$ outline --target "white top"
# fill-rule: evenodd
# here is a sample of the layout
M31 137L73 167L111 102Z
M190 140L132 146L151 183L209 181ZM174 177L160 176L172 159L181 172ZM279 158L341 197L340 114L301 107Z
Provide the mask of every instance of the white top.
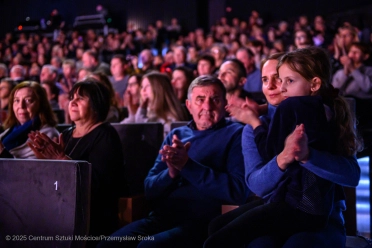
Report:
M31 149L27 144L28 140L23 144L10 150L9 153L13 155L14 158L27 159L36 159L36 157L34 153ZM44 125L39 131L42 133L46 134L49 138L53 139L54 137L58 138L59 134L58 130L56 128L48 126L49 125ZM4 132L0 134L0 139L1 139L9 132L10 128L4 131Z

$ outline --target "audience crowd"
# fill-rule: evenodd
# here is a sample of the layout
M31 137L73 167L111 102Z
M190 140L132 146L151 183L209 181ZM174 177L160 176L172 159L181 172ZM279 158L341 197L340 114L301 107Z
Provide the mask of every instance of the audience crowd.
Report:
M185 100L184 92L191 80L199 75L212 74L218 75L219 68L225 60L236 58L242 62L246 71L246 80L243 87L257 102L262 103L262 94L257 96L256 92L261 92L261 74L259 69L261 60L274 53L292 51L296 49L311 46L321 47L327 50L331 59L334 76L333 85L340 89L342 94L356 98L359 105L367 105L372 97L371 88L371 61L369 57L371 46L371 30L351 25L352 21L330 26L321 14L311 19L305 15L301 15L292 23L283 20L266 24L257 11L252 11L247 20L220 18L207 32L201 28L185 33L175 17L168 27L160 19L146 28L134 28L133 23L128 23L128 29L104 36L97 30L74 30L58 29L53 38L35 33L28 34L24 33L14 34L8 32L0 43L0 79L8 77L18 83L26 79L49 84L50 91L56 92L54 85L59 88L59 96L50 96L53 107L68 110L66 97L75 82L80 81L93 72L99 71L108 76L113 87L119 108L125 107L124 97L130 74L145 74L154 70L167 74L172 81L174 92L181 101ZM111 119L117 123L125 118L125 114ZM182 71L184 83L178 82ZM365 110L358 110L358 114L365 115ZM68 117L64 119L68 123L70 119ZM188 68L193 72L191 77Z
M277 54L294 54L304 48L311 52L314 47L322 48L328 58L323 59L330 62L330 77L319 80L336 88L329 94L349 98L356 104L355 115L360 133L372 128L372 121L368 109L372 104L372 61L370 57L372 45L371 30L363 29L348 22L344 22L335 27L330 27L323 16L319 15L312 19L305 15L299 16L293 24L281 19L274 24L266 24L257 11L252 11L247 20L222 18L207 31L199 28L184 34L175 17L167 27L161 19L145 28L134 29L132 24L128 22L128 29L103 35L97 30L56 30L53 39L41 34L7 33L0 43L0 93L1 121L7 130L0 136L2 157L22 157L12 150L19 145L33 158L62 159L81 159L93 162L92 221L90 234L112 234L115 230L116 216L111 216L116 210L117 193L113 191L122 156L118 137L109 123L132 123L159 122L164 125L164 141L154 165L145 181L146 195L154 204L152 215L115 232L113 236L136 235L156 235L159 247L172 247L176 239L186 247L201 247L208 234L208 223L220 213L220 204L242 204L255 195L244 172L250 166L242 149L243 123L251 123L243 118L244 106L256 106L255 119L261 114L273 113L274 109L285 98L278 79ZM48 118L49 122L42 116L45 111L49 116L51 111L63 111L63 123L75 125L57 138L57 133L41 134L45 125L54 130L56 119ZM345 186L354 186L360 175L354 153L336 154L340 166L352 164L354 182L333 182ZM106 156L104 147L111 142L109 138L101 138L103 131L111 135L116 149L107 149L118 156ZM303 151L312 165L313 156L320 157L315 150L309 156L309 149L302 138L298 138ZM171 122L190 121L188 126L171 131ZM108 199L104 199L102 189L95 186L101 184L113 194ZM101 142L85 151L82 145L97 139ZM109 218L104 220L93 216L100 208ZM303 77L312 79L307 63L303 70ZM104 160L108 157L114 157L110 169ZM22 144L10 138L22 135ZM55 147L49 154L43 150L45 146ZM241 103L242 108L238 110L231 105L237 102ZM16 98L26 99L16 108ZM111 206L102 206L100 199L108 201ZM30 92L40 84L42 92ZM330 110L326 123L336 114ZM97 177L104 170L108 178ZM101 247L110 247L113 243L102 243ZM336 202L345 200L342 196L337 195ZM286 152L291 144L285 143L283 148ZM287 85L292 82L289 77L284 79ZM325 226L320 233L325 233L330 226ZM179 220L178 210L185 214ZM370 141L366 138L365 147L369 147ZM153 244L144 242L142 248ZM188 233L196 239L188 240ZM330 211L340 210L334 206ZM196 217L195 210L201 215ZM85 142L78 143L84 137ZM139 242L132 244L135 248ZM97 102L104 104L98 107ZM328 159L331 155L323 155Z

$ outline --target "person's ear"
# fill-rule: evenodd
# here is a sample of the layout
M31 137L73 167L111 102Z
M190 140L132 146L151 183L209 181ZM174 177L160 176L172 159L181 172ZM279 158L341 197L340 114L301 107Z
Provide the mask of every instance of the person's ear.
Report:
M241 77L238 84L239 86L243 86L246 82L246 78L245 77Z
M191 104L189 100L190 99L186 99L186 103L185 101L186 105L186 106L188 110L190 113L191 114L190 108L192 107L190 106Z
M363 61L367 60L369 58L369 54L365 54L363 57Z
M312 93L314 93L320 89L321 85L321 83L322 83L320 78L318 77L314 77L311 82L311 87L310 89Z

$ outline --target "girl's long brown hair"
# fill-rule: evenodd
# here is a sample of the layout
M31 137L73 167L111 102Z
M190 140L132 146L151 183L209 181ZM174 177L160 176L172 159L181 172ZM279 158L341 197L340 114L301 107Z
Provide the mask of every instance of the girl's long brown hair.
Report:
M351 113L350 104L343 97L338 94L338 90L333 87L331 83L331 77L332 77L330 60L326 52L322 48L314 47L308 47L310 48L299 49L285 54L281 57L277 66L277 70L283 64L289 65L290 69L298 73L307 80L310 81L315 77L319 77L321 80L321 85L319 90L315 94L321 96L324 103L330 107L333 111L335 116L330 120L334 123L333 136L338 138L335 151L341 155L354 155L362 149L363 145L356 129L356 123L355 116Z

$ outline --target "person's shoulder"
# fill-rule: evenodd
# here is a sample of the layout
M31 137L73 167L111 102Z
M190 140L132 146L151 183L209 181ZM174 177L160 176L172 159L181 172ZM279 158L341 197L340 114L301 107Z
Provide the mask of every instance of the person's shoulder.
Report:
M106 132L114 132L112 131L116 132L116 129L108 122L104 122L96 127L97 131Z
M94 128L92 131L87 134L91 139L96 140L96 139L101 140L106 140L114 142L115 141L120 140L119 134L118 133L116 129L108 122L103 122L103 123Z
M344 76L344 69L340 69L336 70L334 74L333 73L333 78L340 76Z
M260 76L261 75L261 71L257 68L254 68L256 69L252 71L248 76L253 77Z
M322 101L321 97L319 96L297 96L293 97L289 97L281 102L279 105L279 107L287 106L288 107L295 107L301 104L316 103L321 103Z
M42 133L46 133L47 135L50 134L54 136L57 135L57 136L59 135L59 131L54 127L47 124L43 126L42 126L39 131Z
M72 133L75 128L74 124L73 126L72 124L71 126L63 130L62 133L64 137L67 136L71 136Z
M4 130L0 133L0 138L1 140L3 136L4 136L9 132L10 128L8 128Z
M110 68L110 65L107 63L102 61L102 62L99 63L98 67L101 67Z
M372 66L364 66L364 72L367 73L372 73Z
M294 97L290 97L281 102L277 108L276 113L283 113L295 112L297 113L311 111L309 112L318 111L324 108L323 99L319 96L298 96Z
M226 122L225 127L230 130L240 131L241 132L243 130L244 126L242 123L234 121L228 120L226 120Z
M168 136L172 137L174 133L175 134L178 136L183 136L181 137L187 136L192 134L192 130L189 125L189 124L185 125L184 125L172 128L173 129L169 132Z
M243 131L244 133L251 132L253 132L253 129L251 125L247 124L245 126L244 124Z

